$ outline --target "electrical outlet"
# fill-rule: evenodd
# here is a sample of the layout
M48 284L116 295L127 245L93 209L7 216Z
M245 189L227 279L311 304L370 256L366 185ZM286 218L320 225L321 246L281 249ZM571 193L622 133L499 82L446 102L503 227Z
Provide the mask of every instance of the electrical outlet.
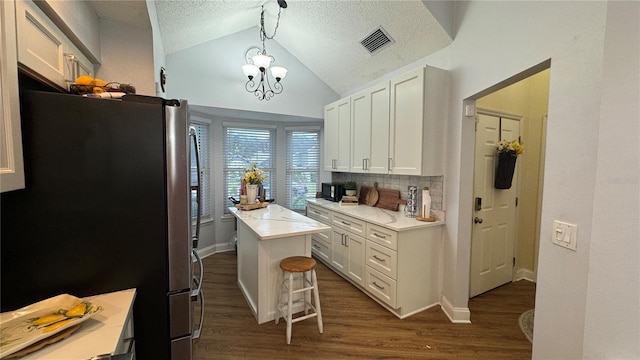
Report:
M563 222L555 220L553 228L552 241L556 245L567 248L571 250L576 251L577 241L577 225Z

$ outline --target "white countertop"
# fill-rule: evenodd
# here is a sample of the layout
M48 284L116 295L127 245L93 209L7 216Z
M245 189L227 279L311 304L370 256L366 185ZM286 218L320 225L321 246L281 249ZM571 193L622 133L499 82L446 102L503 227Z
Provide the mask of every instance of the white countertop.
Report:
M257 234L260 240L267 240L292 236L317 233L331 230L331 227L276 204L270 204L268 207L260 209L244 211L231 206L230 210L237 219L244 222L251 230Z
M414 218L406 217L403 211L393 211L361 204L357 206L341 206L338 202L334 202L323 199L310 199L306 202L320 206L329 210L338 212L365 221L396 231L402 231L433 226L439 226L444 224L444 212L436 210L432 210L432 214L438 219L434 222L429 222L419 221Z
M85 360L100 354L113 354L121 339L126 321L131 312L136 292L134 288L120 291L83 298L97 305L103 306L103 310L81 324L80 328L68 338L45 347L31 354L25 356L20 359L27 360L46 359Z

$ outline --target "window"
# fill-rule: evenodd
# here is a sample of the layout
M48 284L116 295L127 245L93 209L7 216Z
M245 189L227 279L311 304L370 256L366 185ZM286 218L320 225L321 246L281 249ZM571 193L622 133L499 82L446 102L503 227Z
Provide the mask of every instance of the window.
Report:
M293 210L304 210L306 206L306 199L314 198L318 189L320 158L319 129L301 129L286 129L287 154L286 169L287 197L287 206Z
M191 121L190 126L195 128L197 137L200 162L201 191L202 213L202 218L212 218L211 199L211 181L210 172L209 135L209 124L200 122ZM198 177L195 159L195 152L191 150L191 186L197 186L197 177ZM197 214L197 194L195 190L192 190L192 217L195 218Z
M223 140L223 157L224 199L225 204L224 208L226 213L228 207L233 206L232 202L227 199L231 196L239 200L240 186L242 176L244 176L244 169L253 162L265 172L266 179L263 185L267 199L271 199L275 198L276 173L275 164L275 145L276 131L275 127L271 128L245 127L229 124L223 124L224 137Z

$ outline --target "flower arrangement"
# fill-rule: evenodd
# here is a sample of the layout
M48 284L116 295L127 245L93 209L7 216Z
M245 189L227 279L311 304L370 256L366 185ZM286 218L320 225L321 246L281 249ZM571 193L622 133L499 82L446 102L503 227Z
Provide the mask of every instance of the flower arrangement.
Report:
M515 140L511 142L505 140L502 140L498 143L497 148L498 154L505 153L517 156L523 153L524 149L522 145L520 144L518 140Z
M244 176L244 180L247 185L261 185L266 178L266 177L262 169L258 168L255 162L252 162L250 166L244 169L245 173Z

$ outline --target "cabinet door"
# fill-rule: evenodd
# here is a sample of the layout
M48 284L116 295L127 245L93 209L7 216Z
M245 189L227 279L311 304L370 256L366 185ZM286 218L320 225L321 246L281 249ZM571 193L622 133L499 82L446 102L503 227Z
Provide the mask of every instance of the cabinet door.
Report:
M348 277L358 284L364 286L365 270L365 247L366 243L363 237L350 233L346 233L346 244L348 257L347 272Z
M23 159L21 135L17 66L15 20L15 9L13 1L1 1L0 6L0 101L1 106L0 113L0 192L25 188L23 165Z
M389 110L390 106L389 101L389 82L385 82L370 89L371 117L371 142L370 159L367 163L367 168L370 173L385 174L389 172L388 163L389 165L389 129L390 115Z
M32 1L22 0L16 1L16 17L18 48L18 61L62 88L66 88L65 75L65 35L53 23Z
M389 116L389 82L385 82L351 96L351 172L358 173L375 173L388 174Z
M350 171L354 173L363 173L367 172L367 162L370 161L371 153L371 133L372 129L371 116L371 93L368 89L355 95L351 96L351 167Z
M325 106L324 114L324 167L326 171L333 171L335 167L338 154L338 134L339 130L338 121L338 109L337 102Z
M332 231L331 242L331 252L330 257L331 265L337 270L346 275L347 263L348 259L347 248L345 244L346 242L346 232L335 228L334 227Z
M420 68L390 81L390 144L389 148L390 154L390 173L404 175L421 175L423 156L422 152L423 146L422 142L424 99L424 69Z
M350 167L351 123L350 122L350 98L342 99L338 104L338 152L335 171L348 172Z

